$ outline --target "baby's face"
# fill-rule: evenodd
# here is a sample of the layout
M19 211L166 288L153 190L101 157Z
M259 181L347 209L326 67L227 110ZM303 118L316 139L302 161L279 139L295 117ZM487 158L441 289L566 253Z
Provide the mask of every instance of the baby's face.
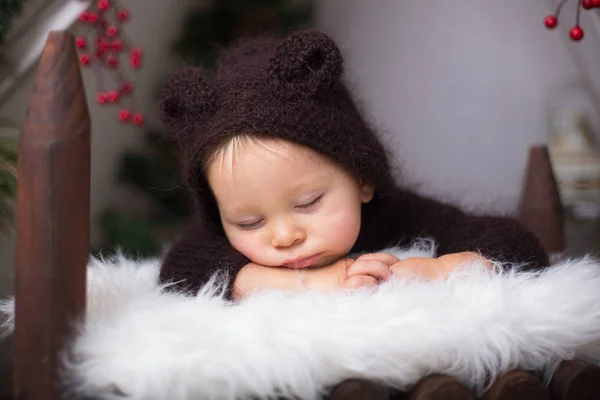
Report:
M262 144L250 144L234 154L214 159L207 167L207 177L217 201L224 230L232 246L256 264L267 266L284 266L292 268L301 268L326 265L347 254L356 241L360 229L361 217L361 204L370 201L374 195L372 186L358 181L353 174L312 150L290 143L278 141L269 141Z

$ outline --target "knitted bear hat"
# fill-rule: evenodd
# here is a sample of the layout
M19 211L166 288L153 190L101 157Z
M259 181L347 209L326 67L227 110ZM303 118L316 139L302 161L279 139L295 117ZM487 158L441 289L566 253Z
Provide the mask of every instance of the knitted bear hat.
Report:
M358 176L375 186L375 198L384 198L393 192L393 181L387 156L383 146L361 116L347 89L341 81L343 61L340 51L332 39L320 32L313 30L295 32L285 39L262 37L243 40L221 53L217 70L211 78L199 67L189 67L175 73L164 88L160 104L162 121L167 124L179 144L183 175L200 208L216 226L222 229L217 208L203 172L206 161L220 144L238 134L253 134L282 139L306 146L355 171Z

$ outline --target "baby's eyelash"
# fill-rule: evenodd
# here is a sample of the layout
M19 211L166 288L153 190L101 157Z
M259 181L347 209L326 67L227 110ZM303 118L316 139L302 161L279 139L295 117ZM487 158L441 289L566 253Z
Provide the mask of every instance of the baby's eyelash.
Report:
M257 229L262 224L263 220L262 219L260 220L255 222L249 223L243 223L237 224L238 228L242 229L243 230L250 230Z
M296 207L299 208L303 210L310 210L314 209L321 201L323 196L322 194L320 195L309 203L302 205Z

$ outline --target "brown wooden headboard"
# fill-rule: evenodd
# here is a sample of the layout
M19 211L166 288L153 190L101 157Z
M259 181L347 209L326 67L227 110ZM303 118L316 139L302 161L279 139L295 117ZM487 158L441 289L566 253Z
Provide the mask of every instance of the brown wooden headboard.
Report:
M17 205L16 279L15 292L16 304L13 361L14 397L18 399L39 400L60 398L59 372L59 352L74 334L70 322L84 317L86 292L86 268L89 250L90 190L90 119L73 36L65 32L51 32L49 36L40 61L25 121L20 138ZM520 209L520 220L540 237L549 251L558 253L565 248L560 204L546 149L542 146L531 149ZM574 391L591 389L599 373L589 374L591 366L576 361L563 363L548 390L538 379L523 371L511 371L498 379L485 396L486 400L518 398L528 392L527 398L545 398L550 390L556 399L574 398ZM425 377L407 396L411 399L468 399L474 396L463 386L448 376ZM345 381L333 389L330 399L372 399L388 398L389 392L371 383L358 381ZM600 391L598 382L593 390Z

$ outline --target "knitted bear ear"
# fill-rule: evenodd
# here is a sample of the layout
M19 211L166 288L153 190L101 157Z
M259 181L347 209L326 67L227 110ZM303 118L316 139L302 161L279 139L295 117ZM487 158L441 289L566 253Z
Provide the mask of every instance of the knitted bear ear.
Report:
M291 35L278 46L270 60L268 75L273 89L278 96L283 98L314 96L327 91L338 81L342 73L343 65L343 60L339 49L333 40L323 33L313 30L306 30Z
M212 110L214 106L214 93L212 88L205 79L205 73L201 68L195 67L187 67L173 74L163 89L160 102L160 112L162 122L178 131L182 129L187 125L194 125L205 119Z

